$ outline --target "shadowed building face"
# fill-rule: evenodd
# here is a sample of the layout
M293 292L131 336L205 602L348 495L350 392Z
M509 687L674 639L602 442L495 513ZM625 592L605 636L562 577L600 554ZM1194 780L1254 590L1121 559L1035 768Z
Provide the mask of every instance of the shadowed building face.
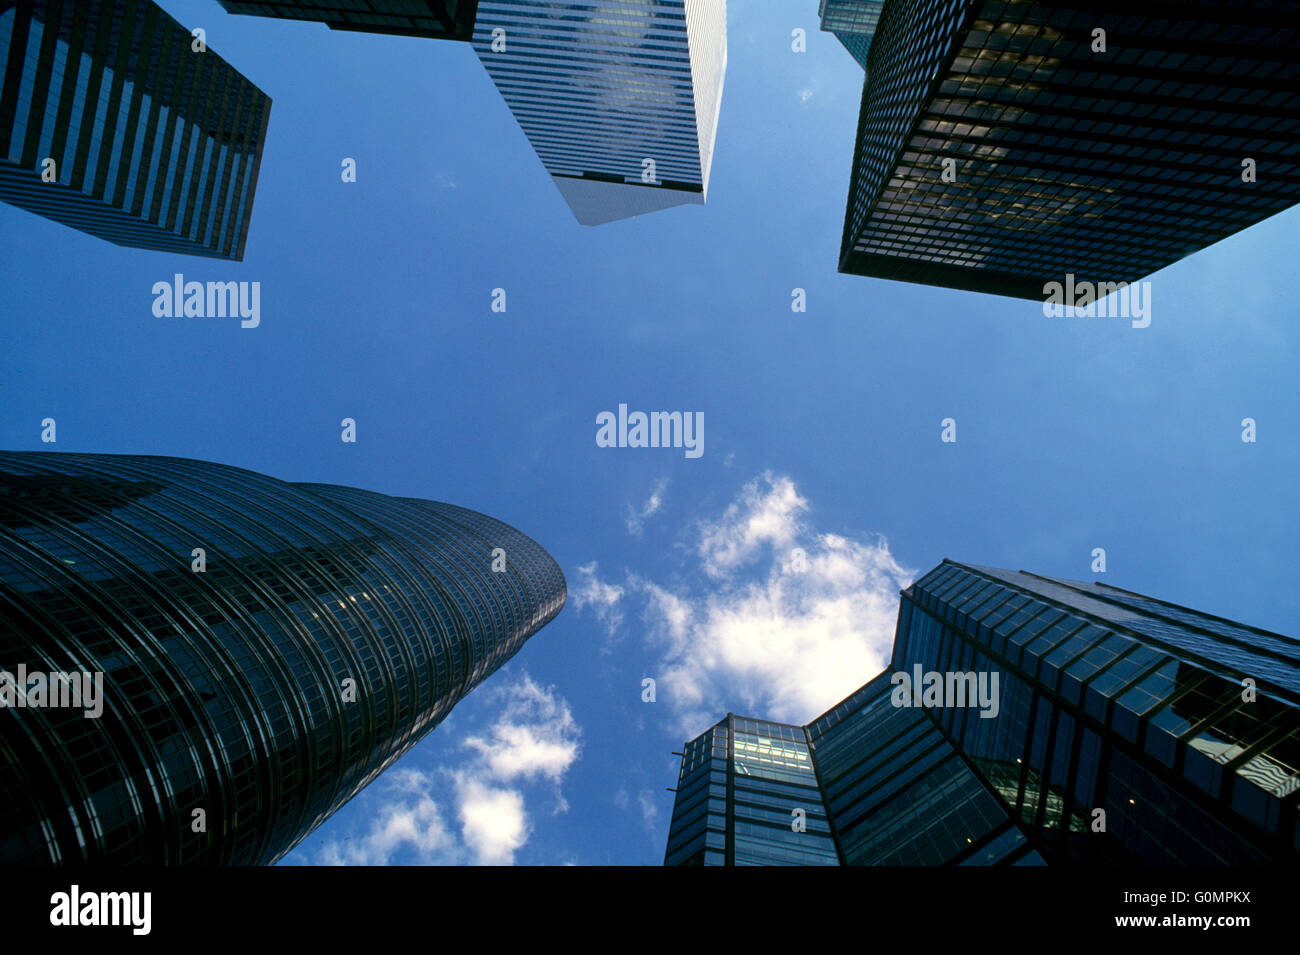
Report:
M118 245L235 260L243 258L271 104L269 98L150 0L98 3L87 0L23 3L0 0L0 199Z
M381 4L365 0L331 0L327 2L311 2L307 0L220 0L222 6L230 13L276 18L321 22L336 30L389 34L468 41L473 31L478 0L385 0Z
M32 697L4 700L0 718L0 861L11 863L172 864L262 864L278 859L434 728L466 694L515 654L565 603L566 585L558 565L534 540L500 521L460 507L325 485L290 484L237 468L175 458L43 453L0 453L0 672L102 674L103 713L97 718Z
M947 561L903 591L891 668L804 727L729 717L685 747L666 856L667 864L809 864L890 865L1087 863L1202 866L1295 862L1300 845L1300 641L1126 591ZM742 731L759 740L739 746Z
M844 47L863 68L867 68L870 43L877 27L884 0L820 0L819 15L822 30L834 34Z
M1160 0L1136 5L980 0L889 0L881 10L869 50L839 263L841 272L1043 300L1050 282L1130 283L1293 205L1300 197L1300 117L1293 94L1300 76L1300 26L1292 0L1243 3ZM834 8L879 8L874 0L832 0Z

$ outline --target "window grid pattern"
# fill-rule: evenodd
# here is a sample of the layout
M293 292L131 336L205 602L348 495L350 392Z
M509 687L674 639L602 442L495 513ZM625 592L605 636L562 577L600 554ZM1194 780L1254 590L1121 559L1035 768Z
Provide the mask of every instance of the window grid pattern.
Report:
M1294 103L1300 41L1294 0L1261 0L1245 6L1202 3L1155 3L1132 13L1004 0L897 0L883 11L870 54L841 253L840 271L1043 300L1047 282L1132 282L1294 204L1300 196L1300 115ZM1261 171L1256 182L1242 182L1242 160L1249 156ZM1106 30L1107 52L1092 52L1094 28Z
M732 785L733 865L838 865L838 857L803 727L735 717L731 721L732 757ZM803 825L796 831L796 817Z
M868 55L872 36L877 28L885 0L821 0L819 11L821 30L834 34L845 48L865 70L868 66Z
M765 787L781 795L799 778L802 748L790 748L802 732L839 861L851 865L1034 865L1061 862L1212 866L1293 862L1300 851L1300 699L1296 639L1115 588L945 561L902 593L891 667L803 728L730 717L713 730L731 726L732 750L724 738L713 751L716 789L709 826L723 836L740 819L751 825L729 858L725 838L704 864L743 864L749 856L789 863L780 841L737 808L745 779L766 773ZM983 705L897 705L893 675L921 671L998 676L997 713L984 716ZM698 750L688 748L682 774L701 771ZM728 755L740 771L728 789ZM769 762L753 762L761 738ZM680 791L673 825L685 804Z
M1295 813L1300 796L1297 696L1288 683L1258 677L1258 696L1247 700L1241 679L1253 672L1279 672L1299 645L1297 641L1112 588L946 562L911 588L904 600L910 622L895 642L894 667L917 661L937 670L995 668L1001 674L1001 712L995 721L943 710L936 716L942 730L977 767L1050 858L1104 858L1160 864L1247 864L1292 857L1300 845ZM1088 831L1094 809L1135 820L1098 837ZM1174 827L1149 825L1152 812L1180 822ZM1120 780L1116 766L1133 767Z
M727 860L729 731L726 719L684 746L665 858L665 866L724 866Z
M958 863L978 852L986 865L1012 861L1026 852L1025 839L1000 839L1012 827L1010 817L979 777L961 761L953 747L918 708L895 707L891 700L893 687L886 672L809 726L808 730L827 803L846 865L937 865Z

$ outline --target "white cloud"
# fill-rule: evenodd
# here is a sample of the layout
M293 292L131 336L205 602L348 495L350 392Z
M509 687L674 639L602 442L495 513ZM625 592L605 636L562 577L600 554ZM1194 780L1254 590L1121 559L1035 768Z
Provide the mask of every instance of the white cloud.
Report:
M597 576L598 564L594 561L578 567L575 585L569 588L569 599L576 611L581 612L584 608L591 607L599 620L611 636L620 628L623 618L620 603L625 593L623 587L602 582Z
M651 833L655 832L658 816L658 807L655 801L655 791L644 789L638 792L636 802L646 828ZM626 811L631 808L631 798L627 788L621 787L615 793L613 803L619 810Z
M578 756L580 732L565 701L542 688L525 675L522 680L504 690L506 705L498 720L492 727L488 738L469 737L464 745L479 752L493 779L504 782L544 777L557 784Z
M729 711L795 723L809 721L875 676L886 664L892 644L899 590L909 585L915 573L896 562L885 539L859 540L816 530L807 523L808 504L790 478L766 473L747 484L718 520L701 522L695 556L703 573L683 575L705 585L670 588L629 573L626 587L640 598L651 646L660 655L657 671L658 701L672 709L686 737L697 734Z
M638 801L646 827L651 832L655 831L658 814L658 807L654 800L654 793L649 790L641 790L638 794Z
M455 836L445 827L442 810L427 793L433 786L433 780L423 772L407 769L393 769L383 776L379 782L398 796L378 810L367 834L359 839L351 838L327 843L320 851L317 865L386 865L402 850L410 850L423 864L444 864L458 861L459 854Z
M529 783L546 782L552 791L556 813L568 810L560 788L567 771L579 757L581 732L566 702L553 687L542 687L526 675L487 694L482 699L498 716L484 733L468 736L461 746L474 753L466 765L433 773L407 768L392 768L377 781L384 795L365 836L331 840L310 860L318 864L379 865L398 863L508 865L533 833L527 805Z
M522 793L515 790L494 787L474 776L465 776L458 780L459 817L461 821L463 837L479 865L513 865L514 854L527 842L530 831Z
M792 479L765 474L745 485L736 501L729 506L719 521L702 523L698 550L705 572L715 578L724 578L740 567L757 559L765 548L789 549L799 529L800 514L808 509L807 502L799 495Z
M642 534L646 520L661 510L668 481L668 478L661 478L655 485L644 505L638 510L628 504L627 509L626 525L630 535L637 536Z

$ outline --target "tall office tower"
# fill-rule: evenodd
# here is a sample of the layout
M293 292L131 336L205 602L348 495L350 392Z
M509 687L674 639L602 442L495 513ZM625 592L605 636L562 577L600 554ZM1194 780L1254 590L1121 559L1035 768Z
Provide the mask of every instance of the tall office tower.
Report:
M413 36L468 41L472 36L478 0L385 0L381 4L368 0L319 0L315 2L301 2L297 0L220 0L222 6L230 13L267 17L322 22L337 30Z
M828 833L840 864L1009 864L1136 863L1148 865L1245 865L1296 861L1300 840L1300 641L1104 585L1079 583L946 561L902 593L891 668L804 728L729 717L685 748L665 863L671 864L789 863L823 858ZM759 741L736 746L742 727ZM796 810L803 810L807 831L795 831Z
M868 58L840 255L839 271L1044 301L1048 282L1130 283L1289 207L1300 198L1300 115L1293 103L1300 72L1300 5L1293 0L1153 0L1137 4L1098 4L1002 0L889 0L882 10Z
M534 0L480 0L473 41L474 49L579 223L594 225L683 204L703 204L706 197L727 59L725 0L581 0L563 3L539 3Z
M766 864L837 865L836 852L803 728L730 715L685 746L666 858L666 865L757 865Z
M269 98L150 0L26 0L0 0L0 199L118 245L237 260L243 257L271 103Z
M502 665L561 610L567 592L563 575L553 559L532 539L496 519L456 506L325 485L292 484L224 465L162 457L0 452L0 762L0 862L79 864L263 864L280 858L436 726L465 695ZM93 690L94 675L102 673L102 697Z
M867 57L871 40L877 27L884 0L821 0L819 10L821 29L834 34L844 47L865 70L869 66Z

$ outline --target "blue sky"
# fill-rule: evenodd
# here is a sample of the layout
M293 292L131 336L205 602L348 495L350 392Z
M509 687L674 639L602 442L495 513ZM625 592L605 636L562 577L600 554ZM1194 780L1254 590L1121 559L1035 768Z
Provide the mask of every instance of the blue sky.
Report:
M1152 324L1141 330L1118 318L1045 318L1035 303L835 273L862 72L831 36L817 32L816 0L745 0L729 4L729 62L708 202L594 228L578 227L468 45L328 31L324 26L227 15L214 0L162 4L274 99L244 263L120 248L11 207L0 205L1 447L40 450L40 420L58 421L57 450L181 455L237 465L289 480L320 481L457 503L500 517L534 537L558 559L570 582L570 606L396 766L303 843L287 862L661 863L680 744L728 711L805 722L878 673L891 640L898 588L945 558L1088 580L1093 547L1107 550L1106 582L1284 633L1296 634L1300 392L1293 260L1300 209L1284 213L1152 276ZM152 286L179 271L188 279L260 281L262 323L154 317ZM596 414L618 408L703 412L704 456L688 460L680 449L597 448ZM339 441L341 418L357 420L357 443ZM341 182L342 158L357 159L358 182ZM957 420L957 443L940 442L941 420ZM1257 420L1258 442L1241 442L1242 418ZM792 29L807 30L807 53L791 52ZM806 289L807 312L791 312L792 288ZM506 289L507 312L491 312L492 289ZM642 678L656 679L656 702L642 702Z

